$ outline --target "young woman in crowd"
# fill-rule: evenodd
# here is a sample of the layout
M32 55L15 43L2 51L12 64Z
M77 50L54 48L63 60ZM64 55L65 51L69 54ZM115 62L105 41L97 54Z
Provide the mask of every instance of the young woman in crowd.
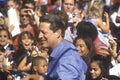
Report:
M74 41L74 45L75 45L77 49L80 54L81 57L82 55L82 57L89 66L89 62L90 63L92 57L95 53L94 46L92 41L91 38L87 37L81 37L80 36L76 37L76 39Z
M98 32L95 26L96 25L94 25L90 22L82 21L79 23L78 24L76 28L77 28L77 34L78 36L89 37L91 38L95 47L95 53L102 56L106 57L108 54L109 56L109 54L105 52L101 52L101 46L106 47L102 41L98 38ZM111 38L111 40L112 40L112 39Z
M90 63L92 58L95 54L95 50L94 45L91 38L87 37L80 36L76 37L74 41L74 45L75 45L80 55L86 63L88 67L87 74L86 72L86 77L87 77L89 70Z
M32 34L30 32L26 31L22 33L21 33L19 37L19 42L18 40L19 44L19 50L16 51L14 56L13 56L16 63L17 63L16 66L17 64L17 69L20 71L26 71L26 72L30 70L31 64L31 60L33 56L37 56L37 54L38 48L34 45L35 41L34 43L34 38Z

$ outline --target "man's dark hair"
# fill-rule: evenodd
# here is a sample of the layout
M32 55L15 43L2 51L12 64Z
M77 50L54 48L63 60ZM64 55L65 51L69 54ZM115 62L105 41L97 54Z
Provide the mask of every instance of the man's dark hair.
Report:
M63 4L65 0L62 0L62 4ZM76 0L74 0L74 5L76 2Z
M35 1L33 0L24 0L23 3L23 5L21 6L28 8L30 8L24 5L26 4L32 4L34 7L35 5ZM35 10L35 7L34 8L33 10Z
M40 18L40 22L46 22L50 23L50 29L54 32L55 32L60 29L62 30L62 36L64 36L65 29L66 29L65 25L65 21L59 16L53 13L49 13L41 17Z
M77 35L80 36L86 37L90 37L93 41L97 38L98 34L96 27L91 23L89 22L81 21L83 22L79 22L76 28L77 28Z

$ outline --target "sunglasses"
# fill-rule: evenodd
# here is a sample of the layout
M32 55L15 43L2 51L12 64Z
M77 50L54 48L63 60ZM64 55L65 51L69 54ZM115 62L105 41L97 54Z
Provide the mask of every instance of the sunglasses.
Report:
M35 9L32 7L28 6L24 6L24 8L29 9Z
M5 35L0 35L0 38L3 37L5 38L9 36Z
M25 17L23 16L28 17L29 17L28 13L27 15L20 15L20 17Z

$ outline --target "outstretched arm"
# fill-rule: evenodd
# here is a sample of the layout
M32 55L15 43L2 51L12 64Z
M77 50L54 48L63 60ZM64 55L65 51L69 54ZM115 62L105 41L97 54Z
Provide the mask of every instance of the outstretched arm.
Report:
M106 19L105 25L104 22L103 24L102 18L97 19L96 23L99 28L101 28L102 31L109 34L110 33L110 29L109 16L107 12L105 12L104 15Z
M32 80L30 79L35 80L43 80L45 79L41 76L36 74L32 74L32 75L25 76L22 80Z
M18 70L23 71L29 71L30 70L30 66L32 65L27 64L29 65L26 65L27 61L27 56L25 56L18 66Z

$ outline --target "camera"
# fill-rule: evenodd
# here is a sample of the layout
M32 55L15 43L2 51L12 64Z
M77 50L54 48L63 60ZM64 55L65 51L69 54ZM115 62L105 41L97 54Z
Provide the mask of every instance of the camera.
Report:
M74 12L72 15L73 19L76 15Z

